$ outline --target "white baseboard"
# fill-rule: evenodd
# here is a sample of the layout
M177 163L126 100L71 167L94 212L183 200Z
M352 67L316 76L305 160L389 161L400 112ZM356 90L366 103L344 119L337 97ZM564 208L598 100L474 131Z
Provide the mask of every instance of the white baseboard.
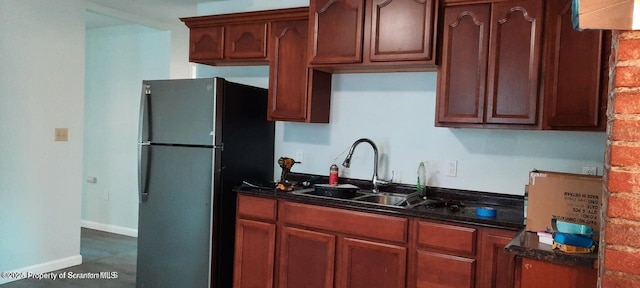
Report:
M0 277L0 285L3 284L26 278L29 275L36 275L58 270L82 264L82 255L77 255L61 259L43 263L7 272L2 273L6 276Z
M138 230L119 226L101 223L90 221L85 220L81 220L81 227L112 233L128 236L134 237L138 237Z

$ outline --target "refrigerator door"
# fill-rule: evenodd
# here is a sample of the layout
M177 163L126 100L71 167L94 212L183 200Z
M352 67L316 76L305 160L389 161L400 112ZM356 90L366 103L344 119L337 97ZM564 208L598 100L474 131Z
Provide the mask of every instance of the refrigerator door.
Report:
M211 263L210 257L212 217L212 161L214 149L210 148L177 146L149 145L144 148L147 161L146 200L139 203L138 247L137 266L137 287L209 287Z
M225 81L220 78L205 78L201 79L163 80L145 80L142 85L140 143L148 142L160 144L199 145L214 146L214 124L217 113L216 108L222 106L215 102L223 100L215 98L217 94L222 92L217 89L224 89L218 83Z

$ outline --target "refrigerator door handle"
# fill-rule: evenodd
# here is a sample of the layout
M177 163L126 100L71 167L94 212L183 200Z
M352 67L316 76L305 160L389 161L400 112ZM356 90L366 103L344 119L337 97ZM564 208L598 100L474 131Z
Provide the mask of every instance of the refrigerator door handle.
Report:
M150 142L144 142L139 144L138 151L138 186L139 202L146 202L149 194L147 189L148 179L148 171L150 159L149 154L151 153L150 146Z
M140 121L139 134L139 142L149 141L151 138L151 129L152 125L151 120L151 111L150 107L151 103L151 84L143 84L143 91L141 99L140 108L140 116L139 123Z

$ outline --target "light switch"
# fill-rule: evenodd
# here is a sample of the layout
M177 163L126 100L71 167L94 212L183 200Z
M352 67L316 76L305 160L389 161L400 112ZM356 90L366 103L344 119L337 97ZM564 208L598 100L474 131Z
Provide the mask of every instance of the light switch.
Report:
M68 128L55 128L55 141L68 141Z

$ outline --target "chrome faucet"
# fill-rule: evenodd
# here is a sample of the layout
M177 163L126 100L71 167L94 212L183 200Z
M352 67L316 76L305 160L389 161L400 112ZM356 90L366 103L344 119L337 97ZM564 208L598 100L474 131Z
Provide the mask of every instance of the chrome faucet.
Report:
M378 151L377 147L373 141L366 138L362 138L355 141L350 148L347 156L341 165L349 169L350 165L351 159L355 149L359 144L364 142L368 143L372 146L374 153L374 165L372 181L373 187L372 191L375 193L379 193L379 186L382 186L390 184L390 181L383 180L378 178Z

